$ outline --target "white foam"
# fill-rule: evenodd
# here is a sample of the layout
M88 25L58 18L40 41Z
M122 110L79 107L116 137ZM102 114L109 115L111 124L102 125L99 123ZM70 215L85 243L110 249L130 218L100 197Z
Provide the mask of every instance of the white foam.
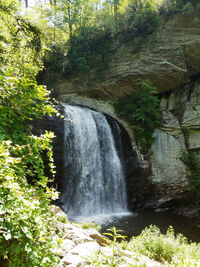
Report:
M111 223L124 217L134 216L133 215L135 214L136 216L136 213L133 214L132 212L119 212L121 213L104 214L106 213L99 214L92 216L88 217L78 216L74 218L74 221L79 222L93 222L97 224L101 224L102 225Z

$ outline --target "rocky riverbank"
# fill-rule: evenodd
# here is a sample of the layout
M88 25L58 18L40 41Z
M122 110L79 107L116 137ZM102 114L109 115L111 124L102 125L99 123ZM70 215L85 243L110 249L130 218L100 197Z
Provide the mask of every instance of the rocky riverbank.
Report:
M117 263L118 261L117 266L123 267L130 266L145 266L150 267L155 266L162 266L164 265L147 257L126 249L122 249L124 248L118 244L114 244L114 255L113 254L113 243L105 238L105 236L101 235L95 228L85 229L81 228L87 226L78 224L67 221L68 222L59 222L54 223L57 231L61 238L61 242L60 249L54 252L59 256L61 260L60 267L68 266L69 267L94 266L111 266L109 265L114 257ZM59 207L53 206L54 214L61 215L62 217L66 217L65 213L63 213Z

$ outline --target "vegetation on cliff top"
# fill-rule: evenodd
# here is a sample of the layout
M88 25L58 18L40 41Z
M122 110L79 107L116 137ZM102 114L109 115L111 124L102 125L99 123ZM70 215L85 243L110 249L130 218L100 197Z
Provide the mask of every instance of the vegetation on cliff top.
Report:
M37 23L41 23L46 32L46 44L48 48L45 55L45 64L48 69L54 71L61 72L63 76L75 75L78 73L83 75L89 73L97 79L101 78L109 64L112 54L119 46L125 42L131 42L135 53L141 48L147 36L155 31L163 20L169 19L171 15L181 11L183 9L187 9L196 4L197 0L127 0L92 0L88 1L84 0L57 0L55 1L48 1L52 4L44 4L35 7L35 14L37 14Z

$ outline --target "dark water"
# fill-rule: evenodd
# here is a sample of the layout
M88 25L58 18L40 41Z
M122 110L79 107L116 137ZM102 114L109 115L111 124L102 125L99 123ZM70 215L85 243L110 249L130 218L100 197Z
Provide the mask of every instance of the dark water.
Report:
M196 242L200 242L200 228L196 227L192 219L181 216L178 216L167 212L157 213L147 210L149 211L143 211L133 215L116 219L112 223L106 224L102 226L102 233L107 231L105 230L114 226L118 229L124 230L122 234L127 236L127 238L132 238L130 237L139 235L144 228L150 225L155 225L160 228L162 233L166 233L169 226L173 226L175 233L182 233L189 241Z

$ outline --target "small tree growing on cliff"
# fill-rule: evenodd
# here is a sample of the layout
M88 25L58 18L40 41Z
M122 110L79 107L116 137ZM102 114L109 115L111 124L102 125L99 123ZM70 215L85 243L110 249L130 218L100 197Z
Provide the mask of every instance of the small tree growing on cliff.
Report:
M139 144L143 152L148 152L148 151L152 144L154 139L153 136L154 129L159 126L161 118L159 110L159 105L158 92L157 88L153 87L149 81L140 79L138 80L139 90L131 95L126 96L118 100L115 104L115 109L117 113L125 118L131 125L134 130L137 143Z

